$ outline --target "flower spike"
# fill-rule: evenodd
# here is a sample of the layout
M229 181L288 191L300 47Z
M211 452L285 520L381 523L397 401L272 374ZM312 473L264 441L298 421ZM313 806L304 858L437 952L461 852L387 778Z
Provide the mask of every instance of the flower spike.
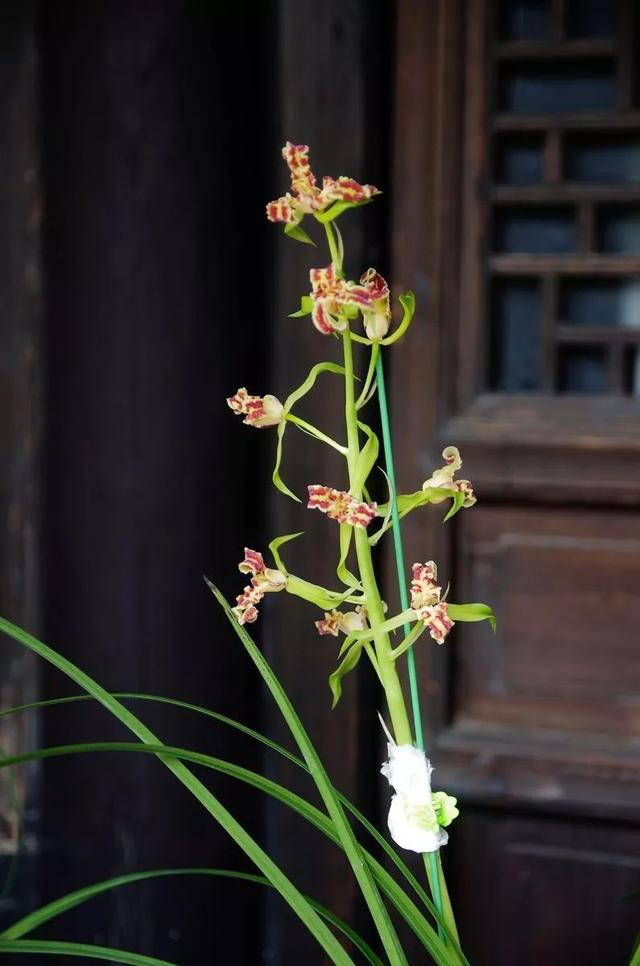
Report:
M234 413L245 416L242 423L258 428L264 428L279 425L285 418L285 412L282 404L274 395L267 395L263 397L248 395L246 388L239 388L234 396L227 398L227 403Z
M435 471L431 477L423 483L422 489L439 488L454 490L459 493L463 494L462 507L467 508L473 506L477 501L469 480L454 480L455 473L462 467L462 460L458 449L454 446L447 446L442 453L445 463L443 467ZM430 502L439 503L447 498L443 496L438 498L432 498Z
M323 485L315 484L308 486L309 498L307 508L319 510L339 523L346 523L352 526L366 528L377 514L377 504L358 501L351 494Z
M289 168L291 176L291 192L267 204L266 209L268 221L297 225L306 214L324 211L336 201L348 202L354 204L367 200L380 192L372 185L362 185L350 178L341 176L336 179L329 177L324 177L322 189L318 187L315 177L310 167L308 146L287 142L282 150L282 155Z

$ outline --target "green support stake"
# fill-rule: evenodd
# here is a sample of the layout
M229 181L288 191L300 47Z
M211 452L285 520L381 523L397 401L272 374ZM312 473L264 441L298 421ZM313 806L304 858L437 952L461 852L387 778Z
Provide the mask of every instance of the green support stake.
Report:
M390 487L392 529L399 591L401 607L403 611L409 608L406 571L401 526L397 503L397 491L389 415L381 351L376 359L376 377L386 469ZM412 713L417 746L420 750L425 751L422 717L415 659L413 648L409 648L406 655L410 688ZM443 907L438 864L438 852L430 853L428 859L434 902L439 912L443 914ZM406 624L403 629L406 637L410 631L410 625ZM439 936L444 940L444 934L438 924Z

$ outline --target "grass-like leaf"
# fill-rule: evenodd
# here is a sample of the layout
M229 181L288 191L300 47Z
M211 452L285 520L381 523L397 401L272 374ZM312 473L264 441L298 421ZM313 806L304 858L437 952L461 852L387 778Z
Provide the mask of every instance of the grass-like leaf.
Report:
M21 954L34 955L35 954L78 957L85 959L96 959L134 966L178 966L176 964L166 960L97 945L61 941L23 940L9 941L0 939L0 953Z
M207 708L176 699L161 696L128 692L114 693L115 698L156 702L178 707L207 717L233 728L259 742L269 749L282 756L308 774L308 769L304 761L264 735L233 719ZM367 831L403 877L446 933L446 926L430 898L409 868L390 844L359 810L341 792L335 791L342 804ZM83 694L45 700L0 711L0 717L17 713L57 706L69 703L96 700L90 695ZM385 876L378 880L387 897L391 899L385 871ZM468 965L466 958L457 950L462 964ZM451 935L446 936L455 948L457 944ZM339 845L334 835L333 840ZM365 853L368 862L370 857Z
M226 600L214 585L207 581L209 587L223 609L234 630L242 642L270 691L307 765L341 842L346 856L351 866L390 962L394 964L408 964L397 935L379 893L370 870L364 861L361 849L320 759L296 712L277 678L248 633L236 620Z
M298 814L338 846L342 848L342 843L331 819L316 807L304 799L278 783L242 766L202 753L163 744L157 746L128 742L86 742L39 749L14 756L0 761L0 767L9 767L30 762L77 754L108 752L126 752L155 755L187 762L207 768L236 779L274 798ZM456 951L455 946L445 949L437 934L420 910L382 865L365 848L361 847L362 858L377 883L432 956L433 960L440 966L455 966L466 962ZM365 824L374 832L373 828L364 820Z
M317 378L321 373L328 372L336 374L344 374L344 368L335 363L329 362L320 362L313 366L303 383L289 394L284 403L284 409L287 414L291 411L295 403L305 396L313 387ZM277 439L275 465L272 475L272 480L277 489L297 502L302 502L283 481L280 472L282 457L284 435L287 425L287 421L282 419L277 428Z
M265 877L234 870L202 868L176 868L130 873L99 882L71 892L27 915L0 934L0 940L14 940L19 939L68 911L106 892L142 881L168 877L200 875L253 883L271 887L271 883ZM348 938L372 966L384 966L382 961L361 936L346 923L321 904L309 896L305 896L310 905L328 922Z
M0 630L17 641L60 670L88 693L92 695L144 744L155 748L159 759L207 810L249 857L280 893L329 956L332 962L347 966L352 966L353 962L325 924L286 875L233 816L200 780L180 761L162 754L163 745L144 723L81 669L54 650L4 618L0 618Z

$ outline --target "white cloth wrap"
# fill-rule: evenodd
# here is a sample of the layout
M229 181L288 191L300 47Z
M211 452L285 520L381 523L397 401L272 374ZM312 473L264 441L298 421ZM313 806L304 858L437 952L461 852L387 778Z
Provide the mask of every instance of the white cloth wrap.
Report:
M387 778L396 793L392 796L388 817L388 826L393 840L402 848L419 853L435 852L448 841L448 834L437 822L432 802L431 777L432 767L425 753L412 745L398 745L387 743L389 759L381 766L381 773Z

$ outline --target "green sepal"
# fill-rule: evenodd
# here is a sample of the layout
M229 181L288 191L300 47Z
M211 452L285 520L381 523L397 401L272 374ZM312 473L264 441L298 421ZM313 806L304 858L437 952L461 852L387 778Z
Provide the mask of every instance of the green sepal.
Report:
M289 314L288 318L294 318L303 317L311 314L313 307L313 300L311 296L307 295L303 295L300 300L300 309L297 311Z
M314 214L315 219L322 224L328 224L347 210L362 207L370 203L371 199L364 199L359 202L337 201L329 208L322 212L318 212Z
M403 308L403 317L397 329L388 336L380 340L380 344L387 346L392 344L401 338L407 331L414 317L416 304L414 292L409 291L399 296L399 301Z
M308 244L317 247L315 243L305 231L301 228L299 224L286 224L284 230L284 234L289 237L302 243Z
M344 374L344 368L336 363L328 362L320 362L313 366L304 382L289 394L284 403L285 414L291 411L292 407L312 389L319 374L323 372L330 372L340 375ZM297 502L302 502L289 488L282 479L280 473L280 467L282 458L283 438L288 422L284 419L277 425L277 439L275 465L272 475L272 480L276 488L282 493Z
M461 491L456 491L453 500L452 505L448 512L445 516L443 522L446 522L454 516L463 506L465 498L465 493Z
M448 615L452 620L462 622L475 622L487 620L494 631L496 630L496 618L491 608L487 605L483 603L478 603L456 604L448 603Z
M285 535L276 538L271 541L268 546L277 568L283 573L288 576L288 572L282 561L279 552L280 547L302 535L303 535L304 531L294 533Z
M352 490L359 492L364 486L377 459L379 450L379 441L377 435L364 423L358 421L357 425L360 430L366 434L367 440L360 452L355 466L352 481Z
M349 650L346 655L337 668L329 677L328 682L333 695L332 710L335 708L342 694L342 678L356 667L360 659L365 642L356 642Z
M349 319L353 319L357 318L360 311L357 305L346 303L341 306L340 314L344 316Z

